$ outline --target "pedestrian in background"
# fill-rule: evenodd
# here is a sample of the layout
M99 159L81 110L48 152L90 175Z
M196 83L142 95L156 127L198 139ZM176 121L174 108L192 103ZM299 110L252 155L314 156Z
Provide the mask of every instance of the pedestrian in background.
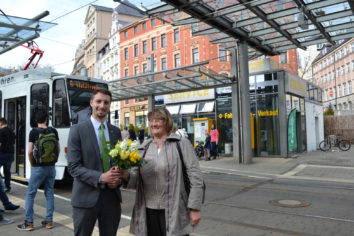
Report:
M138 137L140 144L142 144L144 140L145 135L145 131L143 127L142 126L141 124L139 131Z
M92 234L97 219L98 221L99 232L101 236L116 236L121 216L121 204L120 177L118 169L112 166L109 160L109 153L110 143L114 145L122 139L121 132L119 128L108 123L107 116L109 112L112 99L112 95L110 91L106 89L100 89L94 91L90 101L92 109L92 116L86 121L71 127L68 142L68 169L70 174L74 178L71 203L73 210L74 236L88 236Z
M167 109L163 108L158 108L148 113L148 117L152 138L145 141L140 147L142 148L141 155L147 161L142 167L132 169L128 171L122 171L122 177L127 183L127 188L136 189L136 195L134 208L130 228L132 234L144 236L163 236L167 235L176 236L187 235L193 231L193 227L197 225L201 218L200 210L201 210L203 190L203 179L199 167L198 159L195 155L194 148L188 139L182 138L174 132L173 118ZM183 179L183 166L181 159L183 160L184 166L190 182L190 193L188 196ZM179 149L182 151L180 156Z
M11 190L11 167L12 163L14 160L14 150L15 136L13 132L7 125L7 120L4 118L0 118L0 168L3 167L6 191L8 194Z
M210 133L211 139L211 153L212 159L216 159L217 155L218 157L218 152L217 148L219 136L218 130L216 128L214 124L212 124Z
M129 134L129 139L133 141L137 140L136 134L134 129L132 128L128 130Z
M206 161L210 161L210 157L211 143L211 138L208 132L208 130L205 130L205 135L206 139L205 137L204 152L204 156Z
M18 209L20 207L17 205L15 205L11 202L10 202L8 197L4 189L4 186L2 178L0 178L0 198L3 204L5 210L8 211L14 211Z
M24 223L17 226L18 230L30 231L34 229L33 219L34 209L33 210L35 196L39 187L44 183L44 191L46 199L46 215L45 220L41 222L42 227L49 228L47 229L53 228L54 196L54 186L56 173L55 166L56 160L52 162L41 162L43 156L40 156L41 142L37 142L42 136L53 135L56 139L56 146L53 147L57 149L51 154L58 157L60 150L58 133L55 128L47 126L48 116L47 112L43 110L38 110L35 115L35 120L37 127L32 129L29 134L28 152L28 156L31 167L31 174L26 195L25 210L25 219ZM52 155L47 155L47 149L45 155L48 157Z
M121 132L122 138L122 140L130 138L129 137L129 133L127 127L124 127L123 131Z

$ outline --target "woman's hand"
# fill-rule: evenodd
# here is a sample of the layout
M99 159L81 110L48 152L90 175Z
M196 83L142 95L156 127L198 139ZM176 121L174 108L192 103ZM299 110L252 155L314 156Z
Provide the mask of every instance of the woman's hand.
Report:
M190 218L192 226L194 226L198 225L199 221L200 221L201 217L200 211L192 209L190 211Z
M121 178L127 182L129 182L130 173L126 170L124 170L120 168L118 170L120 174Z

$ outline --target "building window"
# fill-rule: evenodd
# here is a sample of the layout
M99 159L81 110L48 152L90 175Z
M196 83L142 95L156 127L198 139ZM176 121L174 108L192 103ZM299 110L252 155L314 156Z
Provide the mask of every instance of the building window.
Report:
M138 50L139 52L138 48L139 50L138 45L139 44L135 44L134 47L134 56L137 57L138 55Z
M157 63L155 59L153 62L153 72L156 72L157 70Z
M328 77L328 81L332 80L331 79L331 74L332 76L331 72L329 72Z
M155 18L152 18L151 21L151 26L155 26L156 25L156 21Z
M352 83L350 80L348 83L348 94L352 94Z
M337 68L337 78L341 77L340 76L340 68Z
M349 74L350 70L350 63L347 63L347 71Z
M342 89L340 84L338 87L338 96L341 97L342 95Z
M191 26L192 33L193 33L198 31L198 24L196 23L192 23Z
M143 22L142 25L142 30L146 30L146 22Z
M139 66L135 66L134 69L134 74L135 76L139 74Z
M128 127L129 125L129 112L125 112L127 113L124 113L124 121L125 123L124 122L125 127ZM129 104L129 100L124 100L127 102L124 104Z
M345 68L346 67L342 66L342 75L345 75Z
M146 73L147 71L147 63L143 64L143 73Z
M128 31L124 31L124 38L128 38Z
M128 60L128 48L124 48L124 59L127 60Z
M285 64L287 63L287 54L285 53L281 53L280 56L280 63ZM321 70L322 68L322 63L320 64L321 66Z
M179 28L175 29L174 30L174 41L175 43L180 41Z
M124 76L127 77L129 76L129 71L130 70L126 69L124 71Z
M349 53L349 46L347 46L346 49L346 55L350 54Z
M147 52L147 41L143 41L143 54L146 54Z
M175 54L174 56L175 68L181 67L180 66L180 54Z
M354 72L354 61L352 61L352 69Z
M167 68L167 62L166 58L162 58L161 61L161 70L166 70Z
M152 49L151 48L152 51L156 50L156 37L153 37L151 40L151 47Z
M344 55L344 50L342 48L341 52L341 56L343 59Z
M161 37L161 47L166 47L166 34L162 34Z
M137 34L138 32L138 26L134 26L134 34Z
M173 13L174 16L178 16L179 12L178 8L177 10L176 8Z
M346 96L347 92L346 94L346 83L343 83L343 96Z
M222 45L219 45L219 61L225 61L227 60L226 53L226 47Z
M192 48L192 55L193 63L198 63L199 61L199 49L198 48L194 48L193 50Z

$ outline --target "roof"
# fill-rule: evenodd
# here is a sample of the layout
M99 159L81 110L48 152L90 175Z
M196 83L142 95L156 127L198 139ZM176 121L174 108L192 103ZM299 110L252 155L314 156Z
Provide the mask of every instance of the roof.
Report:
M109 12L113 12L113 8L103 7L105 6L93 5L92 3L91 7L92 6L97 10L105 11Z
M326 52L327 53L321 53L324 51L322 50L313 61L312 63L314 63L321 59L335 50L342 45L350 40L351 39L347 39L343 41L340 41L333 46L329 45L325 45L323 46L328 48Z
M39 37L41 32L47 30L55 25L55 23L40 21L43 18L49 15L48 10L31 19L24 18L12 16L10 16L3 14L0 15L0 55L23 44L33 40Z
M151 16L163 17L170 20L172 25L185 25L198 24L193 31L193 36L203 35L207 35L213 43L222 43L229 47L234 47L239 41L246 41L249 46L249 59L265 55L269 56L276 55L283 53L290 49L299 48L306 50L307 46L324 43L328 43L334 45L336 41L354 37L354 0L348 0L258 0L212 1L208 0L192 1L186 0L163 0L167 3L146 11ZM187 14L174 14L176 9Z
M139 11L135 8L138 8L127 0L124 0L123 3L119 4L115 9L115 11L122 14L134 16L139 17L145 17L146 15L141 13L141 11Z

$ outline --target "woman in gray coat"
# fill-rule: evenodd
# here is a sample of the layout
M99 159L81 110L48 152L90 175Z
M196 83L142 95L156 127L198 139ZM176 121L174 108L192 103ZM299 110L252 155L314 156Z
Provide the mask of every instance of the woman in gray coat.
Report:
M174 133L173 118L166 108L158 108L148 113L148 117L152 138L145 141L140 148L141 150L140 155L147 161L141 168L137 168L122 172L122 177L126 183L126 187L136 189L136 200L132 215L130 230L132 234L144 236L176 236L187 235L193 231L193 227L197 225L201 218L200 210L201 210L203 190L203 181L199 166L198 159L195 155L193 147L189 140L181 137ZM177 146L178 141L182 152L182 156L191 186L189 196L187 193L184 184L182 170L182 165Z

